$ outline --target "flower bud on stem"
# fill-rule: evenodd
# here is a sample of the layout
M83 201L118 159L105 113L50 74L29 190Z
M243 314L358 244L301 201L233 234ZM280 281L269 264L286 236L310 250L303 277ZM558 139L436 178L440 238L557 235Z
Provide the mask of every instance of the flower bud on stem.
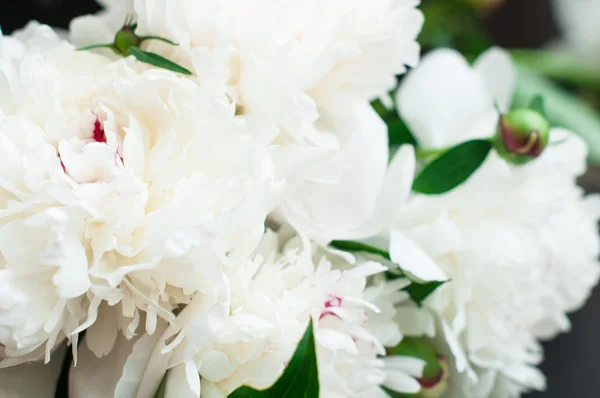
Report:
M546 119L538 112L531 109L517 109L501 116L495 137L493 138L494 147L499 155L509 162L518 165L524 164L540 156L543 151L548 144L550 127Z

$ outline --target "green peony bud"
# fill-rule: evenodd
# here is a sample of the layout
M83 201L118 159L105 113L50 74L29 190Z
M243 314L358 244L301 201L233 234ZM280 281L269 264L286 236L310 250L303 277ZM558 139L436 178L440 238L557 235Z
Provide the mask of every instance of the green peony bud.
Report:
M423 378L419 379L422 389L418 394L416 394L415 398L439 398L443 397L448 388L449 373L449 369L447 363L443 357L438 356L438 360L441 370L438 376L434 379L425 379Z
M114 49L118 54L126 56L130 55L130 49L133 47L138 47L141 42L141 38L136 35L133 30L131 25L126 25L116 34L114 42Z
M539 113L530 109L515 109L506 114L501 116L499 124L494 140L494 147L499 155L511 163L520 165L528 162L534 159L540 155L548 144L550 127L548 121Z
M448 367L444 358L438 355L434 347L426 340L422 338L405 337L397 346L387 350L388 355L393 355L408 356L424 360L426 364L423 373L422 377L418 379L421 385L422 389L418 394L411 396L415 398L441 398L446 391L448 383Z

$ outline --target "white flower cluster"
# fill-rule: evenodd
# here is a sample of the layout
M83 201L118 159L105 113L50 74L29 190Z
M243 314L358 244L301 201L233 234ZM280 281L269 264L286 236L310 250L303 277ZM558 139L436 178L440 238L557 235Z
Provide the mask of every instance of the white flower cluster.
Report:
M509 110L515 75L509 56L493 48L470 67L458 53L448 50L433 51L418 65L420 50L416 38L424 21L416 0L103 0L104 12L72 20L69 42L48 27L34 22L10 36L0 36L0 365L0 397L54 397L64 358L72 358L72 367L63 369L72 398L154 398L158 389L165 398L225 398L242 386L266 390L282 376L309 324L313 325L321 398L448 397L452 398L517 397L525 390L544 388L544 377L536 368L542 357L539 341L569 329L567 313L581 307L600 275L596 222L600 217L600 199L584 195L574 180L585 171L586 147L570 131L552 129L552 142L538 159L519 168L492 152L470 180L440 196L410 193L416 171L422 167L411 144L390 152L387 125L370 104L375 97L394 105L424 151L494 135L501 113ZM129 18L136 22L127 37L156 37L132 45L185 67L190 77L145 63L138 57L104 48L78 52L79 47L111 43ZM442 284L421 303L410 293L430 283ZM407 337L423 343L435 353L432 357L404 347ZM417 67L404 78L394 102L388 96L408 67ZM360 245L362 252L349 251L331 241Z

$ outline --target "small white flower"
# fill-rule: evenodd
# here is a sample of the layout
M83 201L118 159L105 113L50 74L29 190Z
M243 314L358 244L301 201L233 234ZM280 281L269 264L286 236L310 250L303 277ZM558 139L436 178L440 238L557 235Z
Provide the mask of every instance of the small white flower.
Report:
M397 210L391 225L390 246L417 244L443 271L450 281L433 294L425 304L440 315L439 338L452 354L455 367L464 377L457 374L450 381L453 396L480 398L518 396L525 390L545 388L543 375L534 367L543 359L538 339L550 337L569 328L566 312L576 309L583 303L598 280L599 270L597 259L600 251L596 223L600 215L600 203L595 196L584 197L574 179L585 170L586 147L579 138L561 129L552 129L550 140L563 143L551 144L539 158L524 167L511 167L494 153L467 182L445 195L414 195L407 206ZM469 139L491 137L495 131L498 115L495 106L505 111L510 103L515 74L508 56L495 48L480 57L472 69L459 54L450 50L439 50L428 55L417 69L407 77L398 94L399 111L423 148L443 148ZM410 269L424 263L421 255L409 256L405 250L396 250L404 255L401 263Z
M33 26L19 60L2 64L0 83L0 141L3 151L0 167L0 289L0 342L4 348L2 366L12 365L45 344L47 358L54 343L65 336L72 338L95 322L100 304L104 301L119 312L118 328L131 339L141 319L141 311L146 312L145 329L150 335L156 330L157 318L173 321L171 310L181 303L189 303L198 291L210 298L217 294L216 284L223 279L223 269L244 263L262 236L266 214L272 209L279 187L274 183L271 159L266 149L251 137L244 119L237 118L225 96L215 96L192 82L160 69L138 73L128 60L112 63L102 56L76 51L71 45L59 40L48 27ZM111 341L106 347L95 346L98 354L109 352ZM2 38L0 44L11 43L13 39Z

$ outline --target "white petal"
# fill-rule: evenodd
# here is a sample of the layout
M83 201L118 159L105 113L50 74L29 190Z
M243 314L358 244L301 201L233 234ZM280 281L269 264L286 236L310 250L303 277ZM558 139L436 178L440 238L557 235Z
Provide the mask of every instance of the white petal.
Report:
M196 398L200 397L201 388L198 370L194 364L190 362L185 362L174 367L168 371L165 392L165 398Z
M52 354L52 360L46 365L43 361L27 363L7 368L0 369L0 396L4 397L27 398L31 397L40 398L54 398L54 393L56 389L58 379L62 369L62 365L68 347L65 345Z
M484 113L493 109L492 99L483 82L471 68L463 57L455 50L442 49L433 52L424 57L419 67L409 74L399 89L397 96L398 111L409 127L420 145L427 148L442 148L462 141L464 137L464 129L469 128L471 123L476 120Z
M386 371L386 380L384 386L394 391L411 394L419 392L421 390L421 386L419 382L414 378L402 372L390 371Z
M385 365L387 370L402 371L414 377L421 377L426 364L426 362L420 359L412 357L404 356L389 356L384 358Z
M517 77L516 69L513 64L510 54L506 51L495 47L488 50L479 57L474 65L474 69L483 80L490 94L501 111L506 112L509 110L513 95Z
M158 387L167 369L168 355L162 354L157 348L166 326L166 322L161 322L159 330L152 335L145 334L135 341L133 348L124 365L121 377L118 382L115 389L115 396L130 397L140 396L139 391L142 387L149 388L148 385L142 385L142 380L158 389ZM153 372L155 377L151 379L144 377L150 367L157 367L161 367L160 372Z
M307 232L320 240L344 239L346 231L359 227L373 215L386 172L388 151L386 126L370 106L368 102L353 96L347 95L331 99L326 110L326 120L330 120L331 128L345 135L342 152L341 166L342 174L339 181L334 184L326 184L307 182L303 186L301 194L287 205L285 210L292 224L300 230Z
M447 279L440 267L418 246L407 237L397 230L393 230L390 234L390 256L392 261L400 265L400 267L422 281L445 281Z

